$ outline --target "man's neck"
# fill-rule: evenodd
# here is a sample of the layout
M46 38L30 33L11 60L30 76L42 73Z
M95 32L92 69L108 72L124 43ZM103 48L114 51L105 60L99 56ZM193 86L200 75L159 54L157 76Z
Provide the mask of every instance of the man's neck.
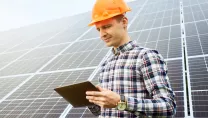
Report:
M129 42L130 40L130 38L127 34L126 39L125 37L122 41L118 46L112 48L114 48L114 51L119 47Z

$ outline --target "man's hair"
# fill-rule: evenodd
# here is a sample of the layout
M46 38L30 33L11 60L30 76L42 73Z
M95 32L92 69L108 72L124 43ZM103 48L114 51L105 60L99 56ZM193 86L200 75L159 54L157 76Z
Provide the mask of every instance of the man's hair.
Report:
M123 18L124 17L126 16L123 14L121 14L113 17L115 18L117 22L120 22Z

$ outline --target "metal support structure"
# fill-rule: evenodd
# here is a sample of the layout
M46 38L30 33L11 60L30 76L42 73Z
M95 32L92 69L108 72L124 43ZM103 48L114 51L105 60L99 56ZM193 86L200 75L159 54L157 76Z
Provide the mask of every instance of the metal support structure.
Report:
M183 71L183 79L184 85L183 83L184 87L184 107L185 117L188 118L193 118L193 114L192 101L191 94L190 77L189 73L188 58L187 49L186 40L186 36L184 20L183 4L184 3L180 2L180 16L181 32L181 37L182 49L182 53L183 59L182 57Z

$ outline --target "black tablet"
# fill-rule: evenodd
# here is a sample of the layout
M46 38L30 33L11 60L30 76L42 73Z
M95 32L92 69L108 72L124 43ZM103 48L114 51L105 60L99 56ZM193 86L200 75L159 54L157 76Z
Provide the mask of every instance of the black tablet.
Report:
M85 82L79 83L67 86L60 87L53 89L66 100L74 107L80 107L93 105L93 103L90 103L86 98L86 91L99 91L91 82L87 81Z

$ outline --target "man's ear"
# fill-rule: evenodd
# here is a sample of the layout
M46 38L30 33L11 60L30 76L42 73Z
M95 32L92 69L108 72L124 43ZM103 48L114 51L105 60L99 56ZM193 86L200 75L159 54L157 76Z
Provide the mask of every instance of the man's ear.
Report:
M124 28L127 28L128 24L128 18L124 16L122 21Z

